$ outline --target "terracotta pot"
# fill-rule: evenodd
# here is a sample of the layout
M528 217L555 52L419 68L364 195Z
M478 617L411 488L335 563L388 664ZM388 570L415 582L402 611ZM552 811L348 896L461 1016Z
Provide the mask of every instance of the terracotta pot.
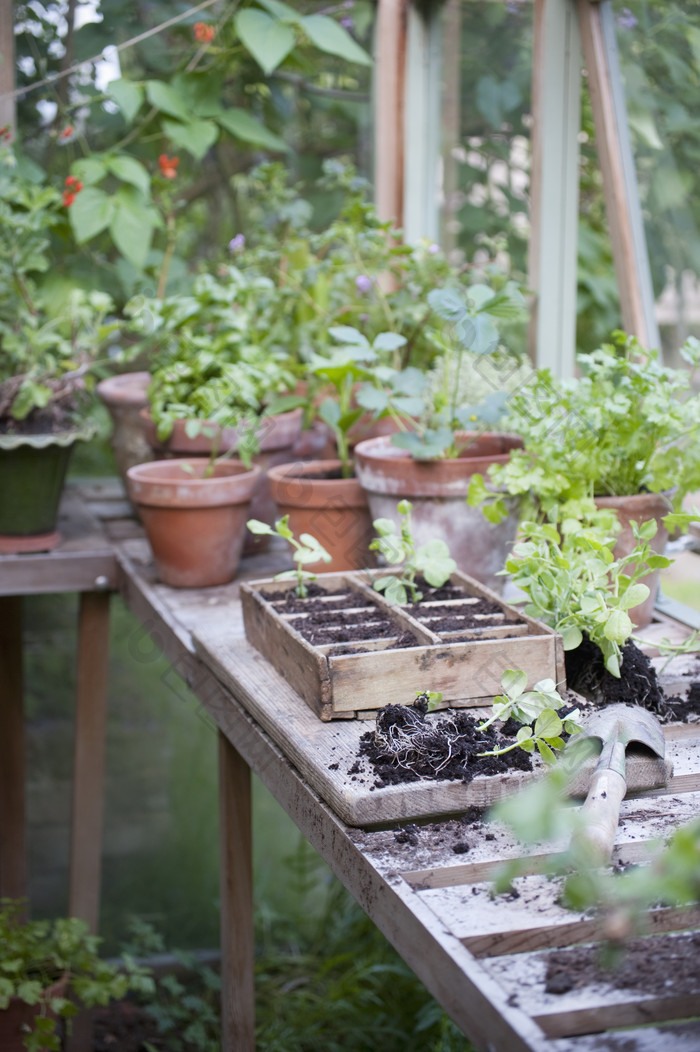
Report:
M186 433L186 420L175 420L172 432L169 438L164 441L158 439L155 425L151 416L150 409L146 408L139 413L146 439L156 455L167 456L208 456L212 447L212 437L201 433L191 439ZM301 433L303 413L300 408L292 411L268 417L261 417L257 431L260 453L272 453L290 449ZM220 453L233 451L237 448L239 434L237 428L222 428L218 448ZM216 429L219 425L203 422L209 428Z
M0 1052L26 1052L24 1040L28 1032L33 1029L35 1020L41 1011L41 1005L30 1005L19 998L12 997L7 1008L0 1011ZM67 978L63 977L45 990L43 996L47 1002L56 997L65 997L68 983ZM48 1008L43 1014L56 1022L59 1018Z
M359 569L375 565L373 554L369 552L368 546L374 535L367 497L356 478L343 479L317 477L326 473L337 472L341 465L339 459L282 465L269 469L269 480L271 492L281 515L289 514L289 525L297 537L304 532L311 534L323 545L332 557L332 563L317 562L304 567L314 572L333 572Z
M230 460L216 463L213 477L203 477L208 463L202 457L186 460L162 460L130 467L127 476L130 498L137 505L154 557L160 581L173 587L208 587L227 583L233 579L237 570L242 548L246 522L250 515L251 500L260 477L260 470L256 465L249 470L239 461Z
M126 486L126 473L131 466L153 460L153 452L145 437L139 414L148 404L147 391L152 375L146 371L139 371L112 376L102 381L97 385L96 392L110 414L113 426L111 443L120 476Z
M503 567L516 533L518 522L517 502L513 501L511 513L497 526L488 522L479 508L468 507L466 500L471 475L485 472L491 463L506 463L513 449L522 448L522 441L516 436L499 433L463 433L457 434L460 440L472 439L468 447L458 458L424 461L415 460L408 452L393 445L390 436L380 437L359 443L355 449L356 475L368 495L372 520L381 517L391 519L399 526L400 518L395 506L403 498L413 503L412 521L415 541L419 546L433 539L444 539L459 568L499 592L503 589L503 578L495 576Z
M250 516L272 525L278 516L277 507L271 495L267 478L268 468L294 459L293 447L301 434L303 410L297 409L289 412L261 418L258 430L259 452L251 459L261 470L252 502ZM155 427L148 408L140 414L146 438L157 457L209 456L212 446L212 438L202 433L190 439L186 433L184 420L176 420L170 437L164 443L158 440ZM246 531L244 543L244 554L250 554L265 550L269 545L269 537L254 535ZM234 428L224 428L221 434L219 453L228 452L237 448L239 432Z
M670 493L642 493L637 495L604 497L594 498L597 507L615 510L622 528L614 549L614 555L618 558L629 554L635 546L634 536L630 523L634 521L640 524L651 519L657 520L657 533L650 543L652 550L659 554L663 554L669 538L668 532L660 520L671 511ZM628 612L631 619L637 628L642 628L652 621L659 585L659 571L655 570L640 580L650 588L650 595L644 603L632 608Z

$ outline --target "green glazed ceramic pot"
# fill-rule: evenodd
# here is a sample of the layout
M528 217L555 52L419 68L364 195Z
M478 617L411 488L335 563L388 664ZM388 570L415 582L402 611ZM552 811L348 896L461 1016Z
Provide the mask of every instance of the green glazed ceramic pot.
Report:
M0 552L26 552L48 550L56 546L60 538L56 530L59 505L72 450L77 441L90 439L95 432L92 424L73 431L44 435L0 434Z

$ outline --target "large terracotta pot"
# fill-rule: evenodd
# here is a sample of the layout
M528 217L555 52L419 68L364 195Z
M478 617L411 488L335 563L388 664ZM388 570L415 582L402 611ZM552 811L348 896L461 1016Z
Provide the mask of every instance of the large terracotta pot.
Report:
M340 472L341 463L339 459L282 465L271 468L268 474L271 492L281 515L289 514L289 524L296 537L305 532L315 537L332 556L331 563L320 562L304 566L313 572L332 572L362 569L376 564L372 554L367 548L374 535L367 497L357 478L344 478L323 477Z
M0 434L0 553L26 553L52 550L60 541L60 534L57 530L59 507L71 455L76 442L89 440L96 433L93 424L86 424L80 429L52 434Z
M635 521L638 525L651 519L656 520L658 526L657 533L650 543L652 550L659 554L663 554L669 538L668 532L661 519L672 510L669 493L642 493L637 495L600 497L594 500L598 508L605 508L614 510L622 528L615 545L614 554L616 558L624 557L632 551L635 545L631 522ZM652 621L659 585L659 571L655 570L640 580L650 588L650 595L644 603L632 608L628 612L631 619L637 628L642 628Z
M478 508L468 507L466 500L471 476L476 473L485 474L490 464L507 462L513 449L522 448L522 441L516 436L499 433L463 433L457 436L460 441L470 441L464 453L457 458L423 461L415 460L409 452L393 445L389 436L360 442L355 448L356 475L368 495L372 520L381 517L391 519L400 527L400 517L395 507L401 499L411 500L414 538L418 546L436 538L445 540L459 568L497 591L502 591L503 579L496 575L503 567L516 533L518 522L517 504L513 502L512 512L497 526L489 523Z
M144 434L139 413L148 405L147 390L152 376L147 370L116 375L103 380L97 385L96 392L110 414L113 426L111 443L120 476L126 485L126 473L131 466L152 460L153 452Z
M251 501L261 474L254 464L249 470L239 461L229 460L216 462L213 477L204 477L208 462L203 457L186 460L162 460L134 466L127 471L128 494L138 508L153 554L160 581L173 587L206 587L226 584L234 578L242 550L246 522L250 515Z
M271 495L267 475L268 469L276 465L289 462L294 459L294 446L301 434L304 411L298 409L285 413L261 418L257 432L259 452L251 459L261 470L252 503L250 516L272 525L278 516L277 507ZM170 437L164 442L159 441L149 408L141 411L141 420L147 440L157 457L209 456L213 441L211 430L209 434L201 433L191 438L186 434L186 421L176 420ZM227 452L237 449L239 433L236 428L223 428L218 443L219 453ZM269 538L245 532L244 551L247 555L264 550L269 546ZM217 425L211 424L208 429L215 430Z

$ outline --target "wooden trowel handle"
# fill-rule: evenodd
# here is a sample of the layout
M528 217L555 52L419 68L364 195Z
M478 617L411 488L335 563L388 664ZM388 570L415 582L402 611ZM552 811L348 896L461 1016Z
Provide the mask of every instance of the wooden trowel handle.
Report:
M615 841L619 819L620 806L626 792L626 780L616 771L609 768L594 771L586 800L581 809L583 827L579 839L581 845L595 854L596 859L600 864L609 862Z

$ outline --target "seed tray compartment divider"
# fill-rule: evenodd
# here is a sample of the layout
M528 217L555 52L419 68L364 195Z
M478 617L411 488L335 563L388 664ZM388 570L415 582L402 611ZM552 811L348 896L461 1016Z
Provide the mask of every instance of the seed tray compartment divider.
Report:
M329 644L311 645L267 597L294 588L296 582L268 579L242 582L240 588L245 632L249 642L266 658L323 721L361 717L390 704L404 704L419 691L442 691L444 706L465 707L490 705L495 695L501 692L500 680L505 668L522 669L527 675L529 688L547 676L564 688L565 678L562 639L555 631L521 612L476 580L457 570L450 578L452 584L462 588L468 598L488 600L498 606L503 619L500 625L484 627L484 636L492 630L493 638L478 638L479 631L470 629L477 637L454 642L454 632L435 633L402 608L394 605L370 586L375 578L391 570L320 574L315 583L328 591L349 588L397 624L396 635L361 642L372 649L333 655ZM397 636L411 630L419 641L417 646L388 649ZM447 615L454 601L430 601L433 608L443 607ZM503 634L512 622L513 634Z

